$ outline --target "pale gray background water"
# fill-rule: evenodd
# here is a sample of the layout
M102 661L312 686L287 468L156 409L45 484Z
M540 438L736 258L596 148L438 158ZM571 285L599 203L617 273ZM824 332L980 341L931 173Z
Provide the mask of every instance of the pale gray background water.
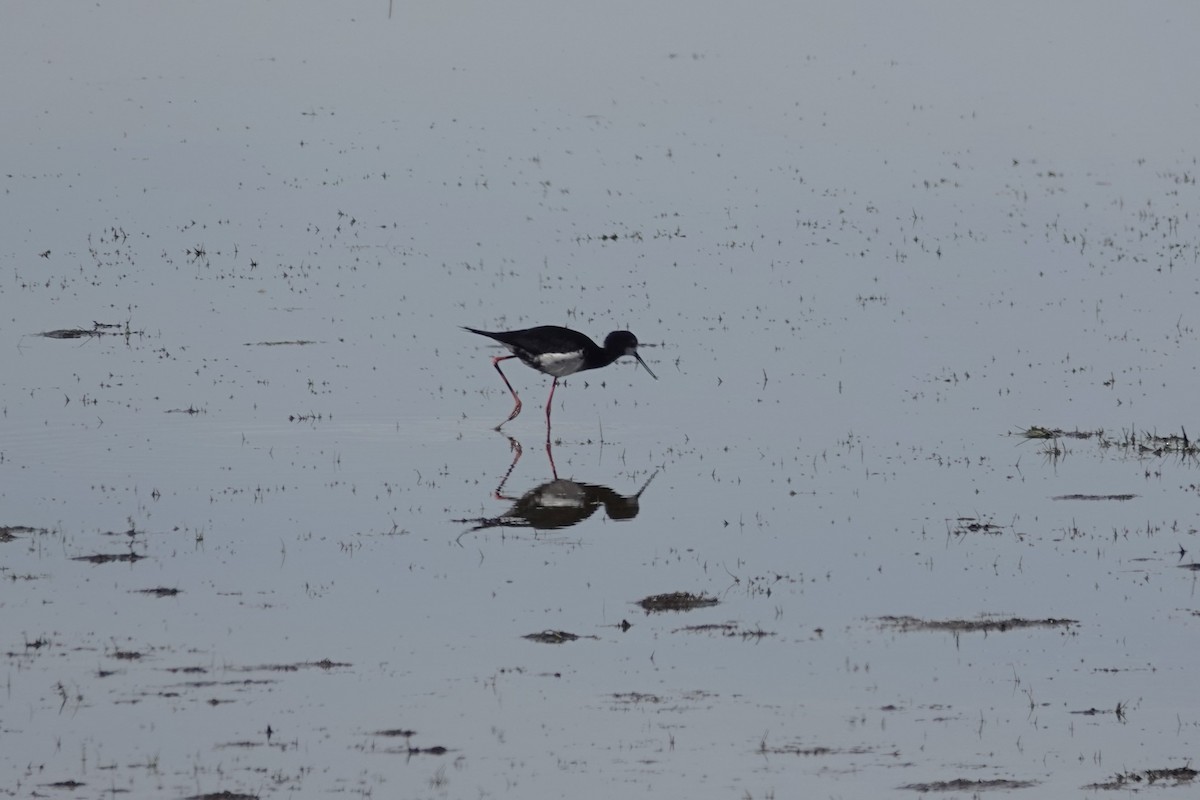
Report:
M1030 794L1071 796L1122 771L1186 766L1197 754L1195 577L1176 565L1195 559L1196 463L1070 440L1057 460L1012 433L1028 425L1196 435L1198 246L1194 4L644 4L395 4L241 3L36 3L8 3L0 27L0 153L0 523L48 529L0 545L4 699L0 722L0 790L14 795L179 797L220 790L266 796L547 797L868 797L939 779L1037 781ZM566 531L468 530L454 519L500 516L512 505L491 496L511 460L509 441L490 430L511 408L485 342L456 326L492 328L563 323L599 338L614 327L634 330L659 381L625 362L568 380L555 396L554 455L559 475L633 494L657 471L634 520L613 522L602 511ZM517 364L507 370L527 410L505 429L525 446L505 490L516 496L552 478L541 444L547 379ZM877 622L886 615L1071 617L1078 627L958 636L890 631ZM710 593L722 604L686 614L644 617L635 600L674 589ZM35 334L126 321L135 335L58 341ZM550 647L520 637L550 627L596 638ZM724 622L773 635L746 639L680 629ZM73 557L129 551L128 527L141 561L93 565ZM999 534L951 535L959 516L999 524ZM1054 501L1069 493L1138 495L1127 502ZM1126 717L1069 713L1125 703ZM406 746L450 748L445 755L391 753ZM156 586L182 590L168 599L135 593ZM414 729L411 741L375 733Z

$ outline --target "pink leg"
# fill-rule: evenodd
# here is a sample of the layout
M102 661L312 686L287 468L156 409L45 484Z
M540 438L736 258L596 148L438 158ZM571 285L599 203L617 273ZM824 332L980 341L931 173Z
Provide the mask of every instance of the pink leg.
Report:
M496 430L500 429L502 425L510 421L518 416L522 409L522 403L519 397L500 368L499 362L516 357L512 355L507 356L499 356L493 358L493 364L497 371L501 376L514 399L515 405L513 410L507 419L496 426Z
M550 419L552 406L552 402L558 379L556 376L553 381L551 391L547 401L546 410L547 427L549 432Z

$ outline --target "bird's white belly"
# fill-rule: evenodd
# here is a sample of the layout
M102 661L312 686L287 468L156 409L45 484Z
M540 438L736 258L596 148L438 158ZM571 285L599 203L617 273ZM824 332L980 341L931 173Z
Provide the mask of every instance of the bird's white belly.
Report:
M566 377L578 371L583 362L583 356L581 352L561 354L543 354L538 356L536 368L545 373L558 378Z

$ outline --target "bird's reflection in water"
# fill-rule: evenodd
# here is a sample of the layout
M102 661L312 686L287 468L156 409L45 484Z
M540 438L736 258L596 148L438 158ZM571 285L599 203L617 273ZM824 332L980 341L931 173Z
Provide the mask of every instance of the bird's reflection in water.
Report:
M625 496L606 486L558 478L551 447L547 441L546 450L553 476L552 480L527 491L519 497L505 494L504 488L523 452L521 445L515 439L506 436L515 455L513 460L494 493L495 498L514 502L510 509L498 517L459 519L454 522L472 523L473 527L463 534L491 528L531 528L536 531L560 530L578 524L593 515L598 508L603 507L608 518L617 521L633 519L639 513L641 496L658 472L653 473L635 494Z

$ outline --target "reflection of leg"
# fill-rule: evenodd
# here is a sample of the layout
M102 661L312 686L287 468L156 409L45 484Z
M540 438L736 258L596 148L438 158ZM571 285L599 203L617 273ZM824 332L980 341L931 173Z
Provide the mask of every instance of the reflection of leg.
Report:
M522 409L522 403L519 397L500 368L499 362L505 360L516 357L512 355L507 356L500 356L493 358L493 364L497 371L503 379L506 386L509 390L515 402L514 408L508 418L495 427L498 431L502 425L510 421L518 416Z
M552 448L550 440L548 435L545 446L547 454L552 471L553 479L558 480L557 472L552 452Z
M503 488L521 457L523 452L522 447L516 439L510 436L504 435L508 440L510 445L510 449L514 454L513 460L504 475L494 492L495 499L506 500L514 500L515 498L508 497L502 494Z

